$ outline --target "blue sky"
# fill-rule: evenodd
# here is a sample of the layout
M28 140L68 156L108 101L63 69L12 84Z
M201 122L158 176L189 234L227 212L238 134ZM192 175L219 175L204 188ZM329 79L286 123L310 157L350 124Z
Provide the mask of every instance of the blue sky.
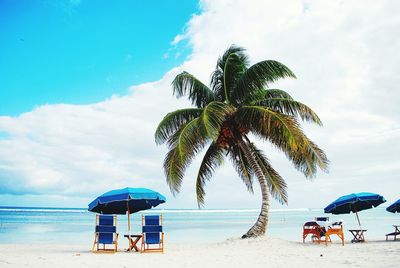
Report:
M26 1L0 0L0 115L17 115L43 104L63 103L84 104L103 100L114 94L121 95L126 94L128 86L160 79L165 72L182 62L190 52L190 48L184 43L174 47L171 42L176 35L184 31L185 24L194 13L198 12L198 3L194 0L177 0L159 1L151 0L129 1L74 1L62 0L56 1L38 0Z

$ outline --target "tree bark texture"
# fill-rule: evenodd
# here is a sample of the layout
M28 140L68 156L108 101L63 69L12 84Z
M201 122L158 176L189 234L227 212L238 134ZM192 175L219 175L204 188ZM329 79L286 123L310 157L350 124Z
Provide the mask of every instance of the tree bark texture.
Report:
M269 217L268 219L268 214L270 205L269 196L269 191L266 179L261 169L249 147L244 141L239 142L239 146L243 151L247 159L253 168L261 188L262 200L262 204L260 213L258 218L255 224L249 229L247 233L242 236L242 238L254 238L265 234L268 223Z

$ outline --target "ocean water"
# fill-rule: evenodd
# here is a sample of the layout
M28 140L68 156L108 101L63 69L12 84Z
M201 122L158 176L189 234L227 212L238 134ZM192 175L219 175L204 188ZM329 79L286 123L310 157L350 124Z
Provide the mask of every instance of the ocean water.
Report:
M39 208L17 207L0 207L0 243L69 243L80 244L84 243L91 244L94 238L95 214L84 209L68 208ZM166 240L170 243L197 243L216 242L235 237L239 237L247 231L257 219L259 213L258 209L238 210L180 210L176 209L160 210L154 209L141 213L131 214L131 234L140 234L142 214L162 214L164 219L164 229ZM278 210L270 209L269 218L268 235L294 241L302 241L302 226L304 222L312 220L318 216L329 216L332 221L342 220L345 224L345 229L357 228L357 222L354 214L338 215L332 215L324 214L322 209L284 209ZM386 212L384 207L361 211L359 215L363 228L368 230L365 235L368 240L381 240L385 238L384 234L393 231L392 224L400 224L400 215ZM127 215L118 215L118 222L117 229L120 234L120 243L124 243L122 235L127 233ZM351 239L350 233L346 231L346 241Z

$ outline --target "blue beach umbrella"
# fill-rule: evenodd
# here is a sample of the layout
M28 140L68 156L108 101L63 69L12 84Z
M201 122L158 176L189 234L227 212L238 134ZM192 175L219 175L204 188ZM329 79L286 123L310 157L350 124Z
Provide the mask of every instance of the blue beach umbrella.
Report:
M400 212L400 199L398 200L388 207L385 209L389 212L396 213L396 212Z
M341 214L348 214L351 212L356 213L357 220L361 230L360 220L358 216L358 212L364 210L369 209L373 207L377 207L378 206L386 201L384 197L378 194L366 192L362 192L360 193L355 193L343 196L339 198L324 208L324 213Z
M88 210L92 212L96 212L102 214L128 214L128 230L130 234L130 214L140 211L149 209L158 205L166 202L166 198L161 194L155 191L149 189L143 188L133 188L125 187L127 188L113 190L105 193L93 200L88 206Z

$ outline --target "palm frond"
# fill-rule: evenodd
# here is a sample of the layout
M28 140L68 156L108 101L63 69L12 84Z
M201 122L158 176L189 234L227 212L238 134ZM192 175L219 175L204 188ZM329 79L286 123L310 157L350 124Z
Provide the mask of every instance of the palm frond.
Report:
M224 102L225 100L224 80L223 77L224 77L223 70L219 69L217 64L217 68L213 72L211 76L211 79L210 86L215 96L217 101Z
M282 90L278 89L261 89L247 95L246 99L240 104L245 105L252 105L257 102L260 101L271 98L282 98L292 100L294 99L286 92Z
M237 140L238 147L240 148L243 153L244 158L246 159L255 177L257 177L261 187L262 194L264 194L267 188L268 184L265 177L264 173L257 161L255 156L250 146L250 143L240 139L241 140Z
M238 122L240 122L252 132L261 138L269 141L286 154L289 160L294 164L295 168L302 172L307 178L312 178L316 173L318 165L322 171L327 171L328 160L324 152L319 148L304 134L295 118L291 116L286 115L273 111L268 108L257 106L242 106L236 114Z
M196 191L198 206L200 207L204 205L204 198L205 194L204 187L206 182L210 179L212 175L219 166L222 165L224 158L223 149L219 148L215 142L212 142L204 156L204 157L200 166L196 182Z
M232 94L235 90L238 81L240 77L247 69L249 62L247 55L244 52L243 48L232 45L231 47L227 49L223 56L218 59L216 69L212 74L211 83L211 87L216 96L219 101L223 100L229 103Z
M244 183L250 193L253 193L253 180L254 172L250 164L244 155L244 152L237 146L235 146L231 148L229 152L232 163L237 172L237 173Z
M218 59L216 69L224 70L226 65L229 60L229 58L233 55L239 56L246 65L250 62L249 61L247 55L243 52L246 50L242 47L236 46L237 45L232 45L224 52L223 56Z
M263 88L268 86L268 84L287 77L292 78L296 78L295 74L286 66L278 61L270 60L266 60L257 63L253 65L245 71L239 80L237 88L235 95L238 103L246 99L248 95L258 91Z
M249 128L251 131L264 137L274 136L282 143L287 144L293 148L297 148L296 138L301 130L299 125L294 117L288 116L264 107L258 106L244 106L239 108L236 114L236 121L239 122L247 128Z
M194 76L186 72L182 72L182 73L176 76L172 83L173 91L177 97L181 97L187 94L190 101L195 105L200 108L205 106L210 102L215 100L215 96L213 92L205 85Z
M187 108L185 109L181 109L167 114L159 124L156 130L155 134L155 138L156 144L162 144L166 142L172 134L176 132L182 125L195 118L200 116L203 109L199 108Z
M224 73L224 84L225 100L229 103L236 103L236 98L237 88L238 82L240 78L247 69L248 62L247 58L244 54L238 53L231 53L226 60L223 73Z
M315 123L318 125L322 126L322 122L316 113L310 108L306 105L300 102L291 99L281 98L267 98L260 101L256 101L251 105L261 106L265 107L270 108L275 111L288 115L299 117L304 121Z
M183 180L185 169L186 171L187 164L183 163L179 157L177 157L177 148L173 146L168 152L164 160L163 166L166 179L168 185L173 195L175 195L180 192L180 188Z
M323 172L328 172L328 167L329 161L324 151L319 148L315 143L310 140L303 133L303 141L300 145L296 150L283 146L279 148L284 152L294 165L296 169L300 171L308 178L313 178L317 171L318 166ZM273 143L273 138L269 140Z
M164 170L168 184L173 194L178 193L184 176L184 172L195 156L204 146L208 140L205 136L204 138L198 128L198 122L199 118L195 118L190 121L182 125L179 130L169 137L168 142L169 151L164 161Z
M195 118L180 127L181 128L170 137L167 142L169 149L177 148L177 154L180 159L184 159L191 158L195 154L196 154L202 149L204 145L208 140L199 130L199 118Z
M293 99L286 91L279 89L266 89L264 98L266 99L271 98L283 98L291 100L293 100Z
M201 132L202 130L203 135L214 140L216 140L221 127L223 123L227 118L229 116L234 112L234 107L228 104L222 102L218 102L214 101L207 105L204 109L199 118L199 127Z
M279 174L275 169L274 170L266 157L261 150L257 149L254 144L250 143L249 145L258 164L262 170L266 178L269 189L272 196L282 204L287 204L288 200L287 193L287 185L285 181Z

